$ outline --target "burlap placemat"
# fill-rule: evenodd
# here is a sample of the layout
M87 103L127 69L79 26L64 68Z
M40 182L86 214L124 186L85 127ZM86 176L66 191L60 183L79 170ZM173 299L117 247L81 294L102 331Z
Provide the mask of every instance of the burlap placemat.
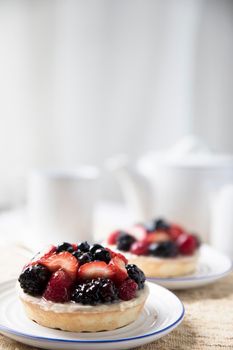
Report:
M189 290L176 292L177 296L183 301L186 311L184 320L178 328L166 336L153 343L137 348L140 350L191 350L220 349L233 350L233 273L220 281L205 287ZM1 281L10 277L16 276L25 259L22 255L16 253L16 249L12 252L12 246L10 251L6 249L0 254L0 279ZM11 340L5 337L0 335L0 350L31 350L36 348L30 347Z

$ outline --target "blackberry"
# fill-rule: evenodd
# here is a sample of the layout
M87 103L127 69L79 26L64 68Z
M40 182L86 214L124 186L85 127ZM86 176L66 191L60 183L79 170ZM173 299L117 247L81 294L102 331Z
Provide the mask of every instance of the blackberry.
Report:
M71 253L74 251L73 247L70 243L66 242L61 243L63 244L58 245L57 249L57 253L64 252L62 251L67 251Z
M91 248L90 247L90 251L93 255L94 254L96 250L100 249L104 249L104 247L102 245L98 244L93 244Z
M149 254L158 257L164 257L162 258L174 257L178 255L178 248L175 242L169 241L163 241L165 242L153 243L149 246Z
M136 266L137 265L131 264L127 264L126 267L128 274L129 278L133 280L137 283L138 287L138 289L142 289L144 288L144 284L146 279L143 271Z
M109 251L105 249L99 248L101 249L97 249L94 254L94 260L98 260L106 262L108 264L110 262L111 258Z
M117 295L118 295L116 287L112 281L108 279L103 279L99 278L94 280L93 280L77 285L71 296L71 300L77 303L87 304L91 305L95 305L102 302L110 302L116 299L117 299Z
M114 283L109 279L103 279L99 290L100 297L103 303L104 302L111 302L117 299L118 299L118 291Z
M122 232L117 239L117 249L124 251L129 251L131 246L136 240L134 237L129 234L125 233Z
M81 254L78 258L78 260L81 266L82 265L86 263L88 263L94 260L93 257L93 255L89 252L84 252L86 253L81 253Z
M22 273L21 273L18 280L22 289L24 290L24 292L30 295L34 296L38 296L43 294L45 287L46 287L51 274L49 270L45 267L39 264L38 264L27 267Z
M84 253L85 252L89 252L90 248L90 245L85 241L79 244L78 245L78 250L79 250Z

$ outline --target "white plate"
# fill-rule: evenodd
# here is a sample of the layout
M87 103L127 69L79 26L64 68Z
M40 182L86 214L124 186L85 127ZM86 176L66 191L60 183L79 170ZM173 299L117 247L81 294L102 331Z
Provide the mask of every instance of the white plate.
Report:
M203 244L200 249L200 254L197 269L195 273L191 275L187 275L182 277L170 278L146 278L150 281L161 285L167 288L175 290L180 289L185 289L197 287L212 283L217 280L222 278L231 272L232 268L232 263L231 259L224 255L219 252L213 248L206 244Z
M179 325L184 316L184 308L181 302L173 293L162 287L152 283L148 283L150 290L150 294L143 310L140 316L134 323L119 329L112 331L93 333L77 333L60 331L47 328L39 325L31 321L25 316L24 311L15 291L15 281L10 281L0 284L0 332L5 335L15 340L32 346L49 349L72 349L93 350L114 348L115 349L127 349L139 346L153 341L165 335L170 332Z

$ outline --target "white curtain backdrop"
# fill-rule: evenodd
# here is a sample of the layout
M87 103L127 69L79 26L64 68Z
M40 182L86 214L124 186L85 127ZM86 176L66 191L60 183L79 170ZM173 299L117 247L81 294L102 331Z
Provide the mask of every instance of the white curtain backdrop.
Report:
M78 163L90 163L101 165L105 158L117 153L125 152L135 159L145 151L169 146L185 134L194 133L203 138L211 147L221 151L233 152L232 130L233 126L233 2L228 0L44 0L0 0L0 159L1 163L0 184L0 205L17 204L24 198L25 176L32 167L57 166L72 166Z

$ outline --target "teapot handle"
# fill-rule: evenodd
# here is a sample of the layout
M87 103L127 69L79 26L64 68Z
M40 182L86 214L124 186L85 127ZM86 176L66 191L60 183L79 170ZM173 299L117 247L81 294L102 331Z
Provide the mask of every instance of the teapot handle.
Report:
M223 186L218 192L215 196L212 205L211 215L210 238L210 243L219 250L233 258L233 184L228 184Z
M120 186L126 203L130 210L132 214L132 218L135 222L139 221L143 221L147 220L151 218L151 209L152 207L151 202L152 200L151 195L151 191L150 187L149 182L132 167L130 166L128 158L126 155L118 155L107 160L105 164L108 171L110 171L115 177Z

